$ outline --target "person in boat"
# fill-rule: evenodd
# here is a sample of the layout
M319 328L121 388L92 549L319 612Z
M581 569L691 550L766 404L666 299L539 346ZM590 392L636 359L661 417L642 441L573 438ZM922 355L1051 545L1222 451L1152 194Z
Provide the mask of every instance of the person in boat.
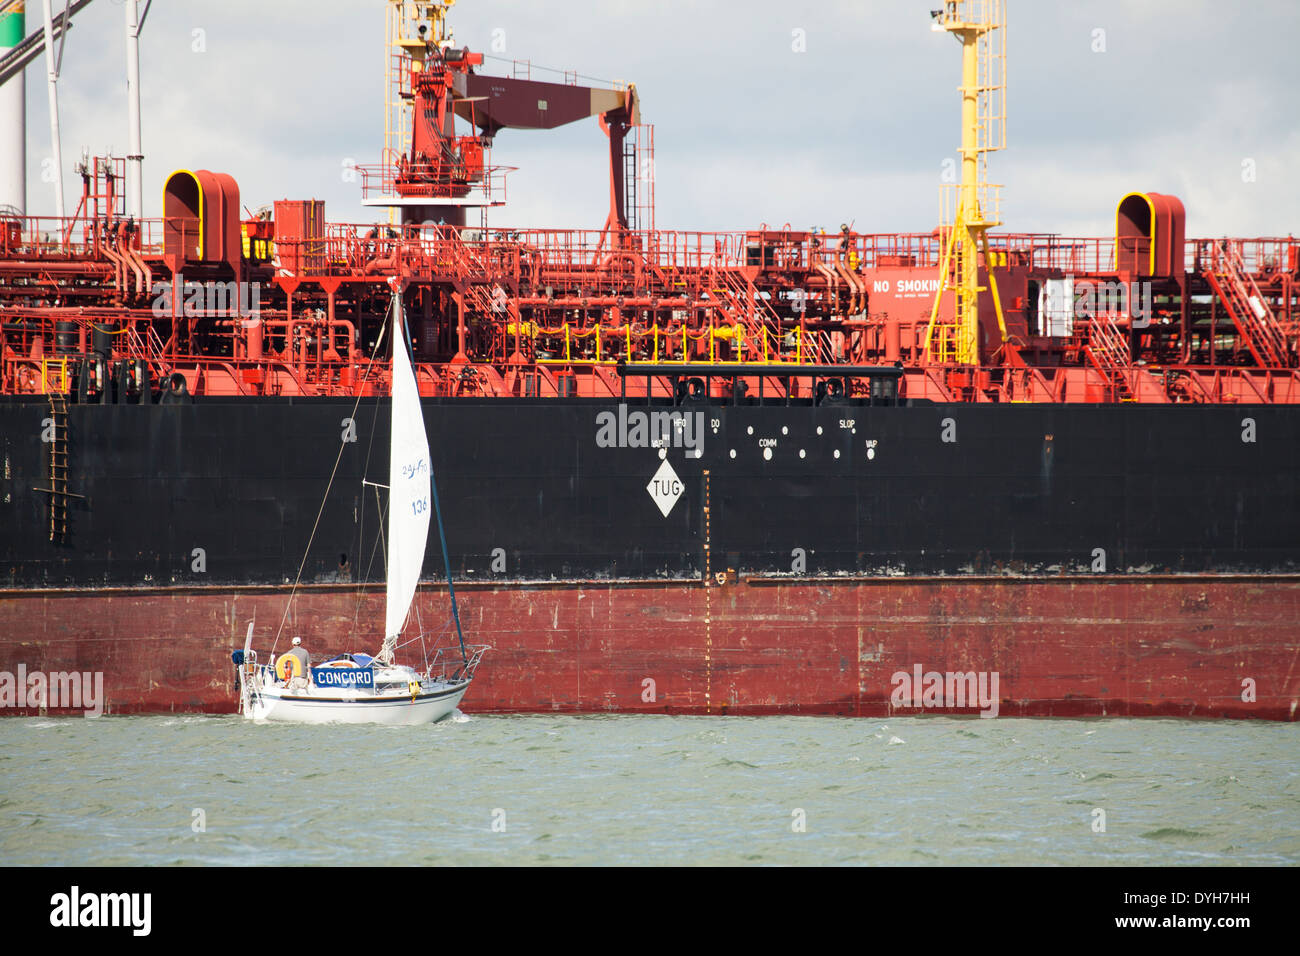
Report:
M290 686L297 687L302 687L306 686L310 672L311 660L309 652L302 645L302 639L294 636L288 656L296 658L300 666L296 669L297 676L293 676L289 681Z

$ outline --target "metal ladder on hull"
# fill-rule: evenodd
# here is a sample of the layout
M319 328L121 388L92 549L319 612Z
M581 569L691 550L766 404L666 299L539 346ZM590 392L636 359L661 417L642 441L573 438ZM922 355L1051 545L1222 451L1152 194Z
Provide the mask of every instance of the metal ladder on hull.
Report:
M49 447L48 466L49 487L34 489L50 496L48 509L49 519L49 540L56 544L66 544L68 540L68 499L84 497L68 491L69 475L68 423L69 419L65 396L56 390L47 394L50 406L50 416L45 420L50 432L46 441Z

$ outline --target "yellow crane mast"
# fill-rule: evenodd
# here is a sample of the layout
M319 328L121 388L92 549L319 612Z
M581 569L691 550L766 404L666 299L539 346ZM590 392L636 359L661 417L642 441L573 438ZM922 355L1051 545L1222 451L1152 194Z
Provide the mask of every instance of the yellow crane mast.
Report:
M941 10L932 11L932 30L951 33L962 45L962 166L960 183L944 186L942 207L943 243L939 285L926 334L926 353L929 360L977 366L980 362L979 319L979 295L986 289L979 284L980 252L983 256L999 327L1005 342L1006 328L987 240L987 230L1000 224L1000 186L987 182L987 155L1006 146L1005 0L946 0ZM939 322L940 306L947 292L954 292L954 313L951 321Z
M385 56L385 81L386 99L384 164L394 164L409 151L411 142L411 116L412 102L407 61L421 70L427 50L426 41L441 46L450 46L454 41L446 20L447 14L457 0L387 0Z

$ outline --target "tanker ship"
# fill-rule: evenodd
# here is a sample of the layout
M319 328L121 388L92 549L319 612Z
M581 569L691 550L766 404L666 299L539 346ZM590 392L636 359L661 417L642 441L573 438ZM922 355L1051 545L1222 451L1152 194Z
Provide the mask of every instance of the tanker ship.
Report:
M179 169L164 179L161 218L143 216L138 108L132 108L132 155L84 160L77 211L38 219L10 198L0 216L0 673L102 674L106 712L235 712L230 654L253 622L256 644L309 633L313 656L364 645L383 610L385 490L375 483L389 439L391 340L380 333L395 294L404 306L463 624L475 641L492 647L465 708L479 712L1107 715L1295 719L1300 692L1300 372L1296 371L1300 241L1290 238L1188 238L1178 197L1140 189L1116 198L1114 235L1083 239L1006 231L986 161L1005 144L1005 12L1001 0L943 1L928 25L960 43L962 157L937 227L913 234L760 226L716 234L661 230L654 221L653 140L636 87L489 74L482 54L453 42L446 1L389 0L387 138L379 163L354 170L372 222L332 223L321 202L301 196L246 208L233 170ZM601 229L501 229L507 168L493 164L495 136L595 119L608 137L610 211ZM21 2L0 2L1 76L8 84L85 2L26 39ZM413 613L432 621L447 604L442 552L431 546ZM24 697L20 679L7 713L63 712L69 701ZM139 41L139 5L127 0L128 44Z

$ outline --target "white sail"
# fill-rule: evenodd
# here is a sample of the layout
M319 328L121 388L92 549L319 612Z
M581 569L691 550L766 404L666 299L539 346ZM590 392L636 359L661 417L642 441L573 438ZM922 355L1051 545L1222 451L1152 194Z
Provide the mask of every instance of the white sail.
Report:
M390 656L407 617L419 580L424 559L431 512L431 463L427 437L415 379L407 351L399 303L394 301L394 323L391 444L390 457L386 623L382 657Z
M433 497L431 457L417 387L404 332L400 298L393 297L393 342L386 609L384 639L373 663L351 654L339 655L311 669L305 680L277 674L275 654L260 664L251 647L253 626L250 622L242 659L237 654L241 713L255 721L279 721L314 724L329 723L407 725L432 723L453 713L464 696L487 647L467 647L461 637L458 655L451 647L435 648L431 658L426 649L423 672L394 662L395 652L416 592L425 555ZM449 575L448 582L454 615L455 600Z

